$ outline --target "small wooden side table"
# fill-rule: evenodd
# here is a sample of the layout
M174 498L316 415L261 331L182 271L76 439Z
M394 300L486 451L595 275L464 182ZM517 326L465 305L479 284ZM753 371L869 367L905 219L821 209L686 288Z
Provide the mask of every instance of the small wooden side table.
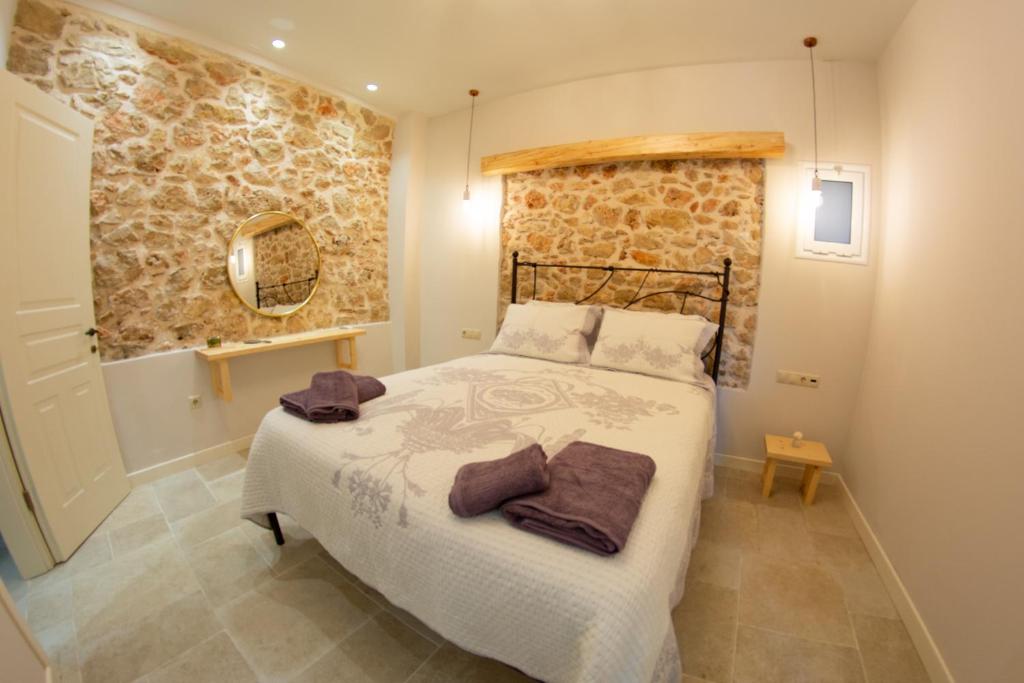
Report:
M791 437L765 434L765 452L766 458L762 478L763 487L762 494L767 498L771 493L777 462L781 460L805 465L805 469L801 489L804 504L811 505L814 500L821 473L821 468L832 466L832 460L824 444L820 442L803 440L799 447L793 448Z

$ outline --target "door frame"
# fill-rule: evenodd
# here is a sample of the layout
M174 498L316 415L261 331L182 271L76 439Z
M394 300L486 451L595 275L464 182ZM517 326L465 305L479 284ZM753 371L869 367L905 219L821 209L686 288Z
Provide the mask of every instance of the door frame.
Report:
M0 533L22 577L27 579L47 572L56 564L34 513L29 508L25 500L27 489L23 483L14 454L14 442L6 428L3 416L11 413L6 409L7 399L0 381Z

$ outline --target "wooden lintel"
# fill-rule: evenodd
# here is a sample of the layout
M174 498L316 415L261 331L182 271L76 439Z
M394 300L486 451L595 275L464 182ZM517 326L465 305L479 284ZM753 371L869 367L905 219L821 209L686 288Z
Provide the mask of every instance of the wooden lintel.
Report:
M702 158L781 158L785 152L785 141L783 132L711 132L645 136L579 142L499 154L481 158L481 170L484 175L496 175L552 168L626 161Z

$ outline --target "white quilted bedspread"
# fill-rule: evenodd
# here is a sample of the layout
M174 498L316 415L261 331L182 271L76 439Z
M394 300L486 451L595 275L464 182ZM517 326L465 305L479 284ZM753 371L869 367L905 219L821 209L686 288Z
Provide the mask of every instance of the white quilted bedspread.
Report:
M357 422L314 425L275 409L266 415L251 447L242 501L242 515L266 526L265 512L283 512L312 534L346 568L458 646L507 663L538 679L554 682L638 682L679 680L679 660L670 615L679 577L688 560L700 497L710 473L709 446L714 430L714 396L710 387L624 373L502 355L479 355L383 378L388 394L365 404ZM465 463L502 457L534 441L543 445L549 457L576 438L649 454L658 468L625 549L615 556L603 557L510 527L497 512L470 519L456 518L446 500L457 469Z

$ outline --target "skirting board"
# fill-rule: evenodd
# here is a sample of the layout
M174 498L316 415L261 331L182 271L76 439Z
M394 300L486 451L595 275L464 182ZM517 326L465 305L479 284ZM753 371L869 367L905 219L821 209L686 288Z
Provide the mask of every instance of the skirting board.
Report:
M833 472L822 472L822 483L838 484L842 493L843 503L883 582L914 643L933 683L954 683L954 679L911 598L895 569L840 474ZM760 473L764 465L764 460L717 453L715 457L715 463L722 466ZM777 465L776 476L791 479L801 479L804 468L781 464Z
M136 487L235 453L248 449L252 442L254 434L243 437L188 454L172 460L127 474L132 487Z

